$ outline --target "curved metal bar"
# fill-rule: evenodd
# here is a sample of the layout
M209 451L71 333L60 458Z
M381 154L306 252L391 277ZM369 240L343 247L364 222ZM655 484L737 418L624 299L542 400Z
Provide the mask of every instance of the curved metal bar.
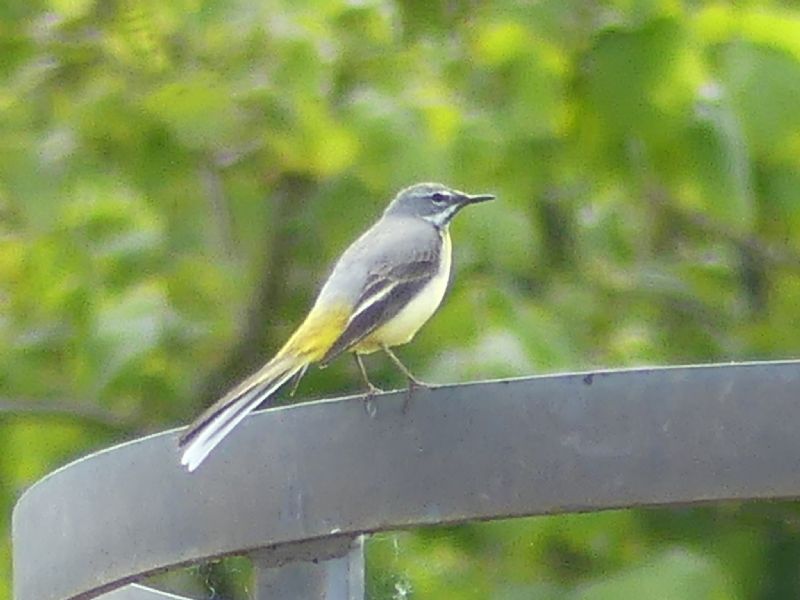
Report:
M191 600L191 599L146 587L136 584L132 584L117 589L102 596L99 600Z
M57 471L33 486L20 500L13 516L16 600L61 600L92 597L151 572L212 557L277 546L273 554L292 560L292 542L333 538L331 556L345 539L360 533L500 517L717 500L800 496L800 445L796 434L800 416L800 361L598 372L487 382L418 391L404 415L404 392L375 398L377 413L370 417L361 397L317 402L266 411L252 416L193 475L181 470L176 449L177 431L166 432L91 455Z

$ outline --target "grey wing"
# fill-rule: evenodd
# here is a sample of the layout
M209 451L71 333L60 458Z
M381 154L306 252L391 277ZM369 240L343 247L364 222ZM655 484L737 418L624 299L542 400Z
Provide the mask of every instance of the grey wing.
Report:
M388 234L384 240L375 240L377 244L359 260L370 262L369 271L360 294L356 300L351 316L343 332L320 361L323 366L343 352L349 349L396 315L439 272L441 255L441 238L435 230L425 224L415 230L405 224L402 228L404 236Z

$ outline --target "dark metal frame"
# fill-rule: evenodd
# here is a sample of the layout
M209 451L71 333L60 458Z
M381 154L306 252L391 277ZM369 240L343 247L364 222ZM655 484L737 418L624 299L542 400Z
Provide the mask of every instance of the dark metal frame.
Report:
M257 598L315 598L356 600L364 597L361 534L428 525L552 513L740 499L800 497L800 445L796 431L800 422L800 361L594 372L486 382L417 391L405 413L403 392L375 398L375 416L365 409L363 396L309 403L254 414L192 475L180 468L176 444L178 431L169 431L94 454L50 474L22 495L13 515L15 600L76 600L103 596L104 600L150 600L176 598L141 586L124 586L160 570L232 554L250 554L257 570Z

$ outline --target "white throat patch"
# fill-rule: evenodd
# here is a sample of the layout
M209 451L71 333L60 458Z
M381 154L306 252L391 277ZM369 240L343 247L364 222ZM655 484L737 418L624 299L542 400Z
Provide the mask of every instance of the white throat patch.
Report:
M430 222L438 228L441 228L447 225L452 218L456 211L460 208L460 204L452 204L444 210L430 215L426 215L421 217Z

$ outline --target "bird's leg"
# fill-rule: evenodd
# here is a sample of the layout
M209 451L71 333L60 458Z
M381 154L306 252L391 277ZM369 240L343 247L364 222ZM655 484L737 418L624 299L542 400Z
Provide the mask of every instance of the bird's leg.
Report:
M389 347L384 345L382 348L392 361L406 377L408 381L408 385L406 399L403 406L403 413L407 413L413 392L416 388L430 388L431 386L415 377L411 372L390 349Z
M406 377L410 388L420 387L427 388L431 386L415 377L411 372L390 349L389 347L385 345L381 347L391 360Z
M376 386L369 380L367 372L364 364L360 354L354 353L353 355L357 364L359 371L366 386L367 390L367 394L371 396L382 392L384 391Z
M373 396L383 392L369 380L367 372L361 356L355 351L353 355L357 364L360 373L367 388L367 393L365 397L365 410L370 417L374 417L376 413L376 409L373 400Z
M307 364L301 368L292 378L292 386L289 393L289 396L292 397L294 396L299 386L300 382L306 371L309 365Z

